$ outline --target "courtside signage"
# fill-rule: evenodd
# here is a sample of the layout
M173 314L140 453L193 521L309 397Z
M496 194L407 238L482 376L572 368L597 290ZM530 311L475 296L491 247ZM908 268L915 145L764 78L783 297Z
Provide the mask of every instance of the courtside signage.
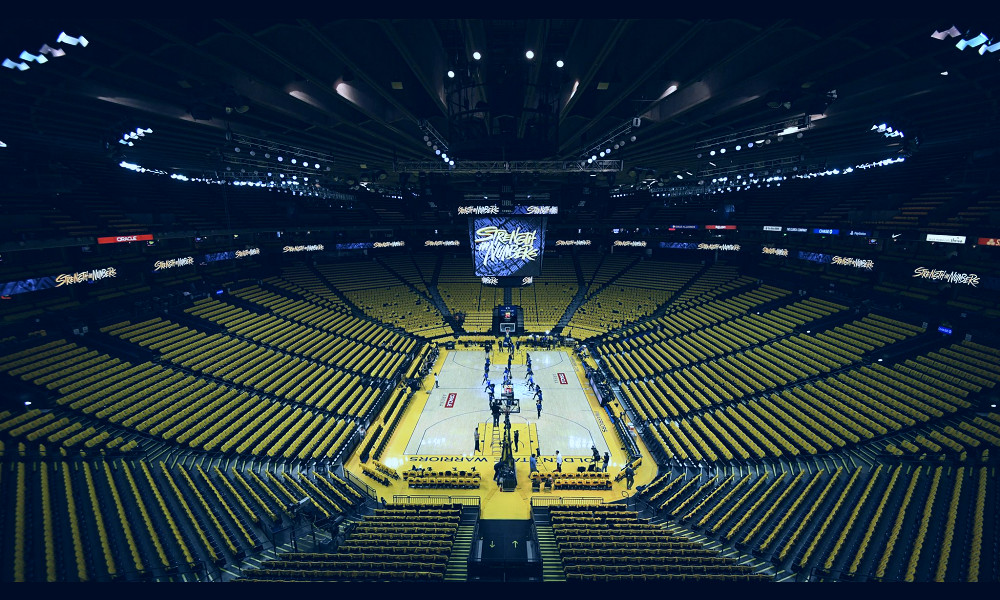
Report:
M569 384L568 383L567 377L565 373L559 372L561 373L557 373L557 376L560 384L565 385Z
M450 393L447 395L447 399L445 403L445 408L452 408L454 405L457 397L457 393Z

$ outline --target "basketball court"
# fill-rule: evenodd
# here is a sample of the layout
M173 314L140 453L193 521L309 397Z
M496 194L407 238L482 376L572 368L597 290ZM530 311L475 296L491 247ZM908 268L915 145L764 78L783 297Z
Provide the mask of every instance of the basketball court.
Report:
M611 490L563 490L531 492L529 457L540 450L539 471L555 471L557 450L563 458L562 472L576 472L591 465L594 446L602 457L609 451L608 473L613 479L627 463L627 455L605 409L600 406L585 377L581 363L568 349L539 350L522 348L513 354L511 371L514 396L518 405L510 413L511 437L516 431L519 442L514 454L518 484L514 492L502 492L492 479L494 465L500 457L504 418L494 428L484 376L485 350L442 350L431 374L426 377L423 387L414 394L379 461L399 471L414 468L430 468L436 471L456 470L477 471L482 476L479 489L409 489L403 480L393 480L386 486L362 477L383 497L391 501L393 495L480 496L484 518L528 518L531 496L600 497L608 501L620 499L625 491L625 481L614 483ZM503 375L509 352L497 349L489 353L491 363L487 379L495 384L495 398L501 398ZM531 357L534 383L541 387L543 402L540 416L528 384L526 358ZM651 482L656 473L652 461L646 461L636 471L635 486ZM358 475L361 471L357 454L344 466ZM475 450L475 431L480 432L479 452ZM649 456L641 440L637 440L643 455ZM434 386L433 373L437 373L438 387ZM622 412L615 402L613 410L618 414Z

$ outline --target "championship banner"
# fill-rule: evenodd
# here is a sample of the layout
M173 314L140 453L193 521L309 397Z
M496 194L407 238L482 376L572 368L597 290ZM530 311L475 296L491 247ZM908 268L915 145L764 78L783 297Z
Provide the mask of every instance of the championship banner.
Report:
M475 272L476 277L523 277L540 275L546 222L546 217L512 216L470 218L470 243L472 247Z

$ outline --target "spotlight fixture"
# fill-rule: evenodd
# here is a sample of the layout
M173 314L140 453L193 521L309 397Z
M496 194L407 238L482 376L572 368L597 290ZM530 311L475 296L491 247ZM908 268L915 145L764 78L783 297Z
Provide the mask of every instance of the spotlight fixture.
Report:
M455 73L453 70L449 70L447 73L448 78L453 78L455 77Z
M476 60L480 60L482 57L481 53L477 51L474 51L472 55L475 61Z
M533 59L535 55L533 51L531 50L527 50L525 54L526 58L529 60Z
M561 59L556 61L556 67L558 68L562 68L564 67L564 63Z
M979 35L969 40L961 40L955 44L959 50L963 50L967 47L976 47L983 44L988 41L987 37L984 33L980 33Z
M931 37L939 40L943 40L947 37L958 37L962 34L954 25L950 29L943 31L936 31L930 35Z
M79 44L81 47L85 47L90 43L85 37L81 36L75 38L66 34L65 32L61 32L57 38L57 43L66 43L75 46Z

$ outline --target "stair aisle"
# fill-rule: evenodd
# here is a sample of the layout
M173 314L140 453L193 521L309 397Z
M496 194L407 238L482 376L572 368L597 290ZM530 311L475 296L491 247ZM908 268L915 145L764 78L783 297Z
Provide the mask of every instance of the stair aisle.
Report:
M478 514L478 507L474 508L464 508L462 518L453 545L445 573L444 581L467 581L468 575L468 561L471 550Z
M551 524L548 509L535 509L533 516L538 544L539 555L542 562L542 578L543 582L556 581L566 581L565 571Z

